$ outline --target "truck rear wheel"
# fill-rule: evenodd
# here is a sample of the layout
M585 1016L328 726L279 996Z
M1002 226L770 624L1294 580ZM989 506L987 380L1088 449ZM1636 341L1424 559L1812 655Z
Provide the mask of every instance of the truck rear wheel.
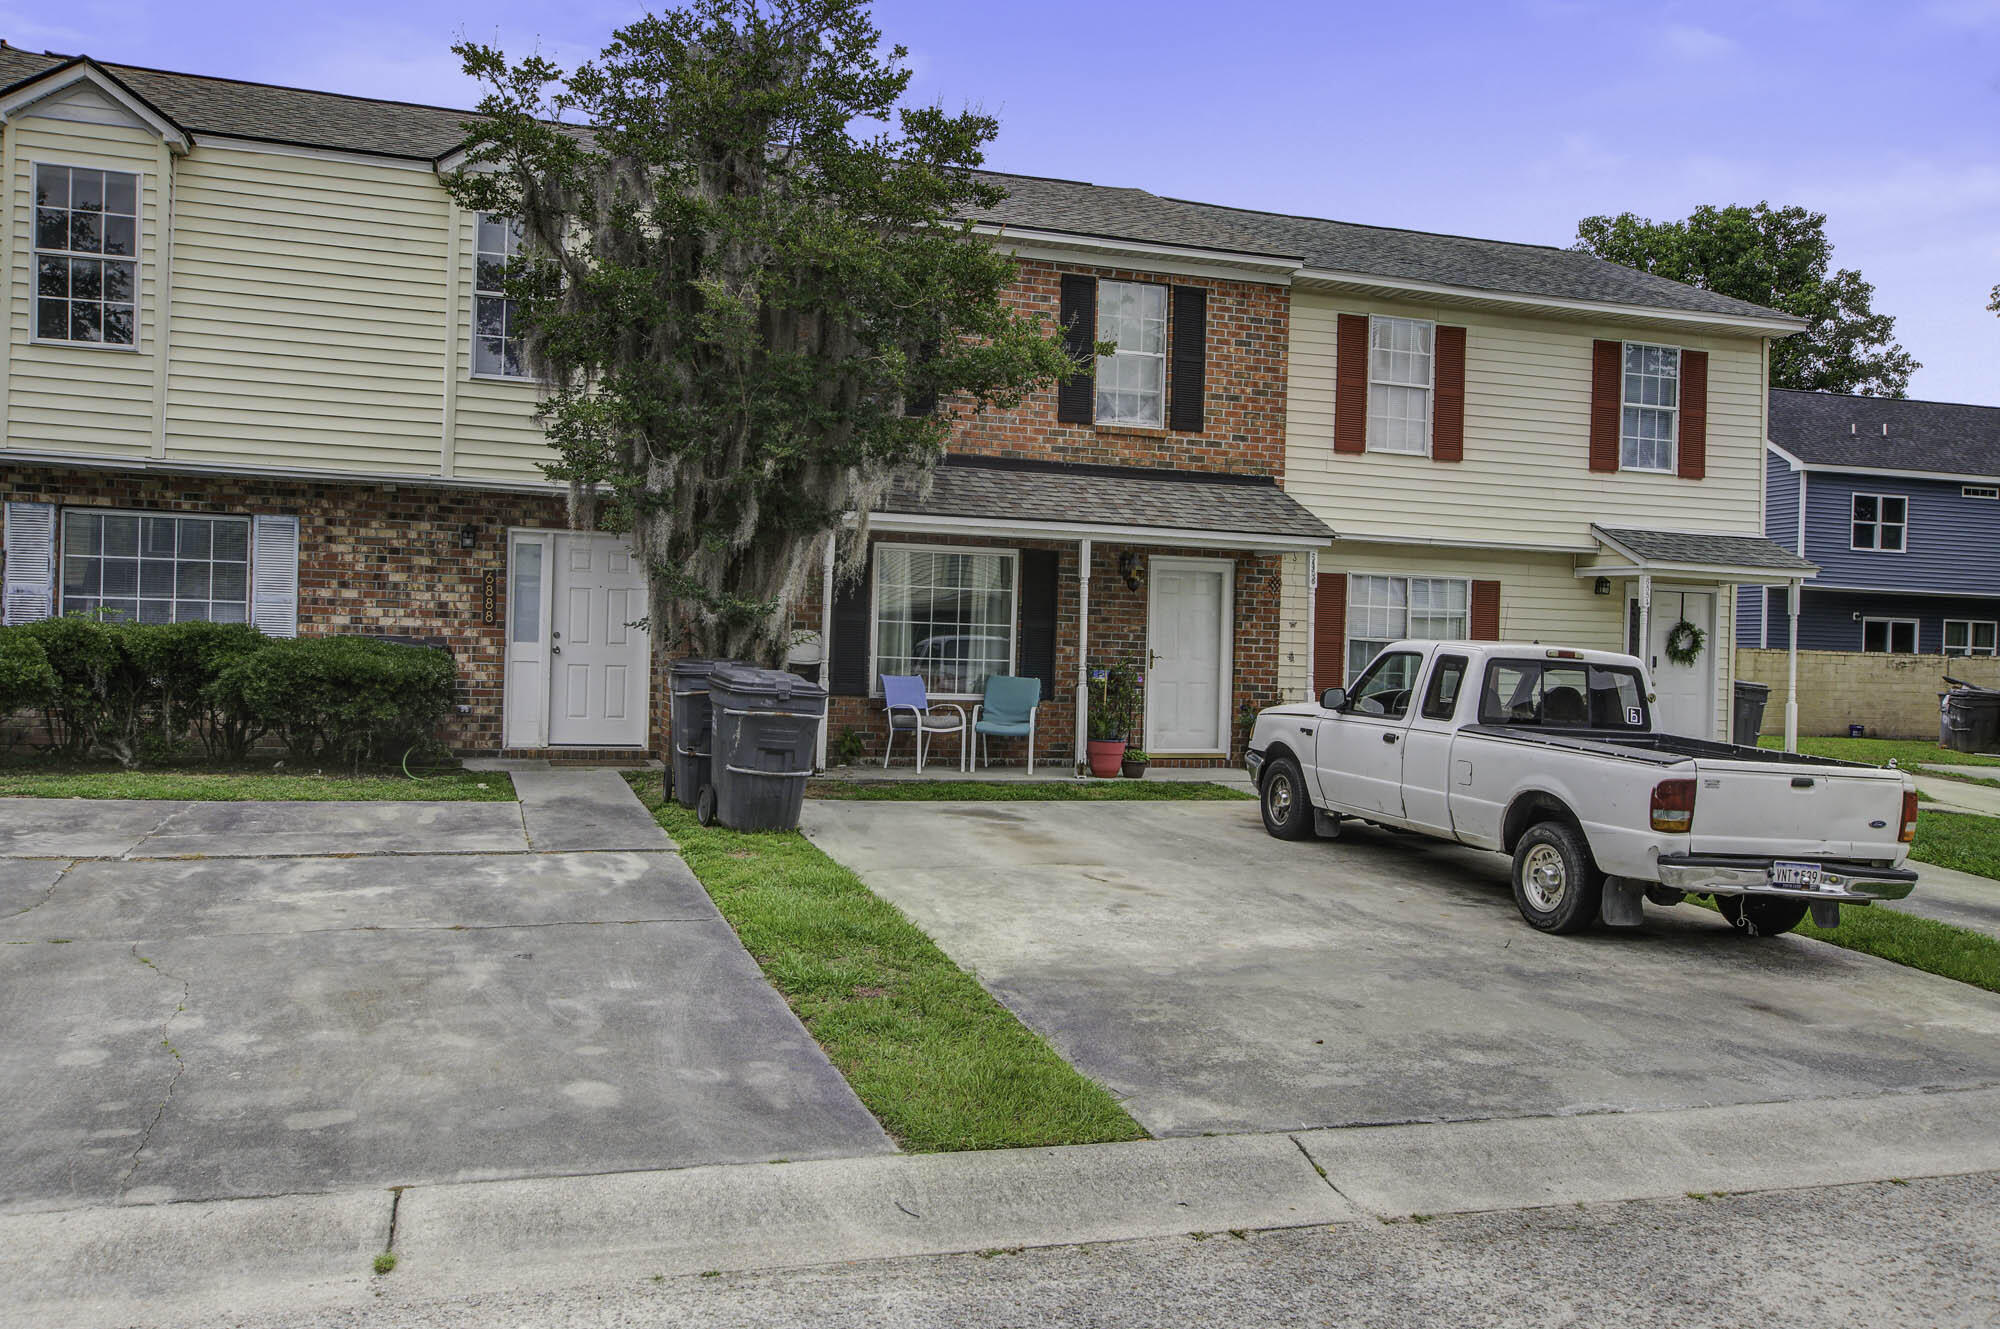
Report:
M1310 838L1314 830L1313 808L1304 788L1300 767L1290 756L1280 755L1273 758L1265 769L1260 790L1260 809L1267 832L1274 837L1287 840Z
M1524 919L1536 929L1557 934L1577 932L1592 926L1599 916L1604 880L1581 833L1563 821L1544 821L1525 831L1515 849L1512 877L1514 898Z
M1803 920L1811 904L1807 901L1779 896L1720 895L1716 898L1717 909L1739 934L1748 937L1764 937L1780 935L1793 929Z

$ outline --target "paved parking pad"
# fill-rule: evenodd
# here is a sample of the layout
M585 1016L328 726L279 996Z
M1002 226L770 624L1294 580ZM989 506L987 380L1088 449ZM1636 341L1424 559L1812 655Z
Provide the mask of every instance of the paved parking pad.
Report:
M1027 1023L1115 1093L1156 1134L1639 1110L1842 1097L2000 1083L2000 996L1794 936L1747 942L1695 906L1649 911L1644 929L1549 938L1519 921L1500 857L1362 828L1337 841L1282 842L1267 837L1250 804L808 804L807 830L818 844L905 911Z

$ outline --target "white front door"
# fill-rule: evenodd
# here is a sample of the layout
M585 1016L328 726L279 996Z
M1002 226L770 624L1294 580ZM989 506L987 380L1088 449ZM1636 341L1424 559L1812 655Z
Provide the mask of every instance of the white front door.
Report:
M1715 737L1714 681L1716 672L1716 651L1723 647L1715 638L1715 595L1711 592L1668 589L1655 586L1653 591L1647 649L1644 656L1655 691L1655 725L1660 730L1679 735L1706 739ZM1700 655L1690 664L1677 664L1668 657L1666 645L1669 634L1684 619L1699 629L1704 639Z
M650 671L649 639L640 622L647 614L646 577L630 549L616 536L558 532L552 535L547 743L552 746L637 747L646 743Z
M1231 676L1233 564L1226 560L1155 557L1150 562L1148 617L1149 650L1145 684L1145 748L1150 754L1223 754L1228 748L1228 708Z

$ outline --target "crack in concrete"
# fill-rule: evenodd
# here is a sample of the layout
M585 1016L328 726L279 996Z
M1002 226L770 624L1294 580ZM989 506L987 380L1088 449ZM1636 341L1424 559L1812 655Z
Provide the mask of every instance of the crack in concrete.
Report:
M1344 1193L1332 1179L1328 1171L1315 1160L1297 1135L1288 1133L1287 1138L1293 1143L1307 1163L1327 1186L1331 1190L1345 1202L1366 1213L1368 1208L1359 1204L1351 1197Z
M41 899L7 916L8 921L20 918L40 908L48 903L57 889L79 862L86 861L79 859L66 860L65 866L52 881L45 891Z
M177 807L172 807L158 823L138 837L128 849L114 857L130 859L138 849L150 839L159 834L178 817L182 816L193 810L195 803L184 803Z
M138 943L134 943L130 949L134 959L161 976L182 985L181 1000L161 1027L161 1044L174 1059L174 1071L167 1083L165 1092L155 1113L144 1129L133 1151L129 1165L118 1183L117 1192L121 1198L126 1193L158 1126L171 1105L179 1082L186 1070L186 1060L171 1041L170 1032L175 1020L186 1011L191 995L191 981L165 970L152 960L138 953Z

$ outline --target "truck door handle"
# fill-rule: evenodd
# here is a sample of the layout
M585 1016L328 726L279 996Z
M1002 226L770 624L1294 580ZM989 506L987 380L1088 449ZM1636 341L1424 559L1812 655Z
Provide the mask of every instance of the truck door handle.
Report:
M1309 726L1300 726L1299 731L1301 734L1310 735L1313 733L1313 729Z
M1383 736L1383 743L1393 745L1398 741L1398 736L1393 733L1385 733Z

